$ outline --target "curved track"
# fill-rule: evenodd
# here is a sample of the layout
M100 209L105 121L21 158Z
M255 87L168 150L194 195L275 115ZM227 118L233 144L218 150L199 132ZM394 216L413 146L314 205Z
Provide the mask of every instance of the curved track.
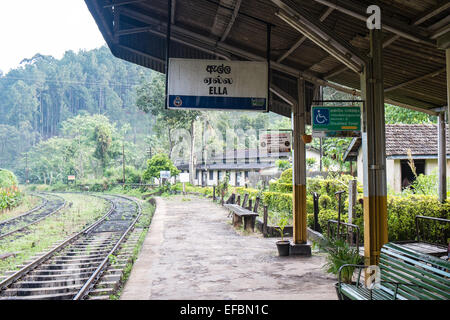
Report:
M130 198L122 196L105 196L100 196L111 202L111 208L103 217L79 233L68 239L50 251L9 276L0 283L0 300L21 299L72 299L77 300L85 298L93 288L107 266L112 254L116 253L122 243L130 233L141 214L141 208L139 203Z
M43 199L43 203L28 211L16 217L11 218L6 220L0 221L0 239L22 230L27 227L44 219L60 210L65 206L66 202L62 197L57 196L53 194L35 194Z

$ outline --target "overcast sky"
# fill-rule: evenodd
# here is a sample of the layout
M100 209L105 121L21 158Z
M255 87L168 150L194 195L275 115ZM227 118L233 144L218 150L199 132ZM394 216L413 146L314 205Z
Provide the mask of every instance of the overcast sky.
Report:
M105 42L86 5L83 0L14 0L10 1L0 0L0 70L6 73L12 68L17 67L23 58L30 58L37 53L61 58L66 50L72 50L76 52L82 49L92 49L102 46Z

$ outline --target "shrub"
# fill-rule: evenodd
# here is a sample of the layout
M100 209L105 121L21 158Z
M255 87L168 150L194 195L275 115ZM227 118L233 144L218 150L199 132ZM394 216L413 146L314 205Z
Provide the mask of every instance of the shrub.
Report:
M264 192L263 195L263 204L268 206L268 211L282 212L286 213L292 216L292 195L291 193L269 192Z
M16 206L20 203L22 199L22 195L20 191L17 186L11 186L13 187L1 188L0 189L0 210L8 209Z
M331 197L326 194L324 194L319 197L319 206L324 209L331 209L332 207L332 202Z
M292 168L288 168L290 169L285 170L281 175L278 181L281 183L293 184L292 183Z
M17 179L15 175L11 171L3 169L0 169L0 210L8 209L17 206L21 202L22 198L22 194L19 189L17 185Z
M0 188L9 188L18 185L16 176L10 171L9 170L1 169L0 170Z
M284 183L276 181L274 181L269 183L269 191L280 192L287 193L291 193L293 189L292 182L290 183Z

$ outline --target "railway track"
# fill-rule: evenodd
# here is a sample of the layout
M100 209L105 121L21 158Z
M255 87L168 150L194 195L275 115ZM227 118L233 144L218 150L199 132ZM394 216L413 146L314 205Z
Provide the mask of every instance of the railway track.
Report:
M111 203L111 208L103 217L80 232L59 244L48 252L34 259L18 271L9 273L0 283L0 300L6 300L19 299L24 300L39 299L70 299L77 300L89 298L97 293L104 297L110 292L104 289L107 284L113 282L117 283L118 272L114 266L126 263L122 256L127 254L127 248L122 246L126 239L130 236L132 242L137 241L136 234L133 230L135 224L141 215L141 208L139 203L130 198L123 196L110 196L101 195ZM98 287L99 283L103 283L102 287Z
M11 218L6 220L0 221L0 239L1 239L20 231L26 228L31 225L36 223L61 210L66 204L66 202L62 197L52 194L34 194L37 196L42 198L43 202L39 205L28 211L16 217Z

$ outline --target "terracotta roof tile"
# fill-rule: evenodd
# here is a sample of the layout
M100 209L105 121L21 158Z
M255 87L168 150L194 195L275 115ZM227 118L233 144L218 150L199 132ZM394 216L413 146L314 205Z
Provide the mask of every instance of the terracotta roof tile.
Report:
M386 127L386 156L401 155L406 155L409 148L411 151L412 155L437 155L438 149L438 131L436 124L388 124ZM450 154L450 143L448 127L447 125L447 154Z

